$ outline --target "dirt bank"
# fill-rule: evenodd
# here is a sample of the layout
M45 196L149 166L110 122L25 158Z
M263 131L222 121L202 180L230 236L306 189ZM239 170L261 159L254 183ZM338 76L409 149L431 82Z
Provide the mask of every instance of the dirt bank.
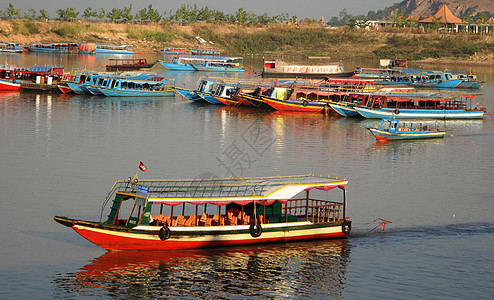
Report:
M334 28L324 28L316 24L300 27L289 24L273 24L263 25L259 24L217 23L198 23L183 25L174 23L122 24L78 20L74 22L15 20L0 20L0 40L28 44L41 41L48 42L68 41L73 42L88 42L114 44L133 44L137 53L150 53L168 47L180 47L193 48L200 44L195 37L200 36L207 41L214 41L214 46L224 53L237 55L258 54L281 54L329 57L336 60L389 58L394 57L406 58L424 63L451 62L472 65L494 65L494 34L485 36L462 34L426 34L422 32L392 28L386 31L350 30L346 27ZM436 41L442 42L439 46Z

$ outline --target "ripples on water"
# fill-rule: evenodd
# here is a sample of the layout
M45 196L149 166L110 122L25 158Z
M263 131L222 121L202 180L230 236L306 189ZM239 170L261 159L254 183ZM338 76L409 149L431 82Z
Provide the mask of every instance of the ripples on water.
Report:
M157 252L123 251L107 252L81 268L78 272L56 275L53 280L55 298L77 298L81 296L92 298L106 297L120 299L183 298L217 299L250 298L277 298L281 299L308 298L312 299L373 298L414 299L417 295L430 299L483 297L494 292L491 280L494 270L485 271L484 264L494 258L494 253L485 256L482 247L490 244L492 240L482 240L487 236L494 234L494 225L486 223L478 223L434 227L379 231L353 234L350 239L237 248L227 248L212 250L204 250ZM453 241L454 249L445 250ZM470 289L473 283L479 290ZM477 243L477 247L472 247L471 243Z
M78 273L58 275L54 280L55 295L74 296L82 295L96 297L108 296L118 298L152 298L156 297L205 298L284 298L288 299L299 298L341 298L346 274L346 267L348 256L348 241L344 240L270 246L212 250L171 252L139 252L132 251L108 252L80 269Z

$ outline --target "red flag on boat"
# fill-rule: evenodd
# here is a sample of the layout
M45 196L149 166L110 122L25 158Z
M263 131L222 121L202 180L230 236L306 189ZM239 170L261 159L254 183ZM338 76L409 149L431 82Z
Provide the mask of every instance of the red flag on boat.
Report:
M144 172L148 171L147 170L147 168L142 162L141 160L139 164L139 169Z

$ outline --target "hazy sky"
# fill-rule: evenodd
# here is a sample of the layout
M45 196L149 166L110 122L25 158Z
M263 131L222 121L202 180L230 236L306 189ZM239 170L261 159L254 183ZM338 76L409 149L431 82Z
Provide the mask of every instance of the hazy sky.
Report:
M65 8L74 7L81 13L88 7L98 10L103 7L106 10L114 8L119 8L128 7L131 3L133 16L139 10L146 7L150 4L162 14L165 12L168 14L171 9L174 13L182 4L188 5L192 5L196 4L198 8L205 7L231 14L241 8L259 15L266 13L270 16L278 15L282 13L288 13L289 17L296 15L299 19L308 17L309 18L319 19L323 16L327 20L333 16L337 16L345 7L350 15L356 15L367 14L369 10L377 11L391 5L403 1L395 0L241 0L183 0L179 1L171 0L146 0L144 1L114 0L24 0L0 0L0 10L5 10L11 2L15 8L21 8L25 13L30 7L38 11L41 9L46 9L51 17L57 17L56 10L60 8L65 9Z

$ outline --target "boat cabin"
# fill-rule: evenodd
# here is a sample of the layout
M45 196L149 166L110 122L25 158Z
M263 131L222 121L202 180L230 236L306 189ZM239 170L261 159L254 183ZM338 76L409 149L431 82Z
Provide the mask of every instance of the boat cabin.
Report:
M326 182L321 186L316 183L319 175L310 174L305 177L265 177L239 179L235 177L212 179L203 179L180 181L129 180L116 182L105 201L105 205L113 197L110 210L107 219L102 223L131 228L138 226L161 226L165 225L169 227L247 225L257 222L261 224L308 221L315 223L322 223L341 222L346 219L346 183L344 179L335 181L330 184ZM310 197L309 192L314 189L324 190L327 194L336 187L340 188L332 192L333 198L324 200ZM293 188L288 186L301 179L307 186ZM294 191L302 196L292 198ZM333 197L343 199L342 201L334 200ZM315 186L309 182L315 182ZM278 196L272 197L273 193Z
M409 132L417 132L415 133L424 132L434 132L438 131L437 120L418 119L418 120L405 119L387 118L383 118L380 125L379 129L385 131L392 133Z

